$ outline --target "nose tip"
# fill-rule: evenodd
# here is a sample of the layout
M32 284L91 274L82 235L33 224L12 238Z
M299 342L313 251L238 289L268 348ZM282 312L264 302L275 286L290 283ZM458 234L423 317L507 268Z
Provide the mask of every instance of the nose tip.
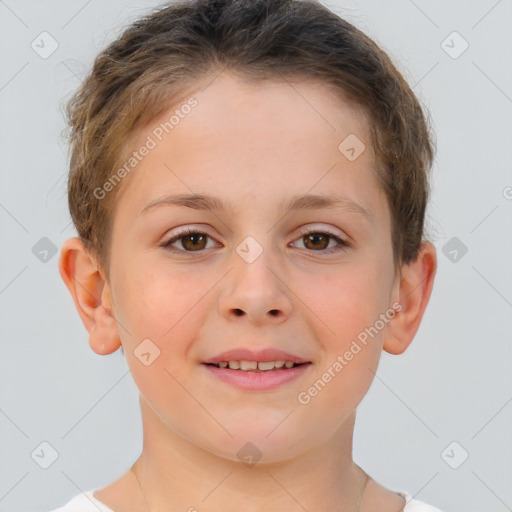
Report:
M287 288L272 269L266 264L269 262L259 259L251 264L244 261L239 261L237 271L232 273L225 283L225 287L219 298L219 307L222 315L232 320L241 320L245 317L249 321L256 324L262 324L266 322L275 322L284 320L290 313L292 308L290 299L287 295Z

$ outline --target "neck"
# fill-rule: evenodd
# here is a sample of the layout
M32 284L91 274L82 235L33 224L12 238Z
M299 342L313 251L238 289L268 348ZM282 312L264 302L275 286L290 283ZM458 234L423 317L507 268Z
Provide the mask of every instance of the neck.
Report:
M185 437L165 425L141 396L144 439L142 454L133 466L137 484L149 511L166 510L171 505L174 510L206 510L218 512L238 511L241 507L248 512L280 510L317 512L328 510L343 512L355 512L360 510L361 497L367 482L367 475L352 461L352 438L355 419L355 412L322 444L306 452L289 459L270 463L249 465L221 457L187 441Z

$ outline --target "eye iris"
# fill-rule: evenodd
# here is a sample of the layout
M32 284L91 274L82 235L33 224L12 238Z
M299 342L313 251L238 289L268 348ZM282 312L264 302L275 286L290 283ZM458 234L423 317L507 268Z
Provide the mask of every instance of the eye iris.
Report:
M306 247L316 249L323 249L327 247L329 242L329 235L327 235L320 233L310 233L312 234L305 235L306 244L305 242ZM312 241L314 245L312 246L314 247L308 247L308 242ZM324 242L323 244L319 245L316 244L319 240Z
M189 250L199 250L204 248L206 241L207 237L200 233L194 233L183 236L182 241L183 248ZM199 243L199 241L203 242L200 247L194 246ZM187 243L192 240L191 244Z

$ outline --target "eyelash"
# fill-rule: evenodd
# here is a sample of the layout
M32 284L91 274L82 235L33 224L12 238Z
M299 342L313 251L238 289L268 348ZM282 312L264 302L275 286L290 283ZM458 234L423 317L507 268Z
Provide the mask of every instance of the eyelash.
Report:
M330 231L312 230L306 230L300 231L299 236L297 240L307 235L314 234L321 234L326 235L339 244L337 246L326 249L315 250L313 249L307 251L309 252L316 252L325 254L329 254L340 251L346 250L351 246L348 242L329 232ZM206 233L197 229L191 228L187 228L187 230L177 234L160 245L166 249L178 253L186 253L203 252L205 249L194 251L188 251L184 249L177 249L171 246L175 242L186 236L197 234L202 234L213 240L213 238Z

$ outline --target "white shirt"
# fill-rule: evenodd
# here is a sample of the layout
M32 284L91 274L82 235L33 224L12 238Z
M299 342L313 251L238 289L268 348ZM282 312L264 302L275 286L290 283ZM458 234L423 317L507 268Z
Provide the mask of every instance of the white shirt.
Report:
M86 492L75 497L63 506L50 512L114 512L110 509L93 497L94 489ZM403 512L441 512L439 509L417 500L413 499L411 495L404 491L398 492L398 494L404 498L405 498L406 502Z

